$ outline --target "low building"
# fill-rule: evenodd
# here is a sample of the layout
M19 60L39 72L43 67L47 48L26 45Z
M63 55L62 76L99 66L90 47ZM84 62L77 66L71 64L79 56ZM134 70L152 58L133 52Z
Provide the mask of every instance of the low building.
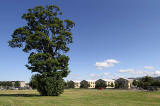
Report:
M127 79L128 81L128 88L132 88L133 86L133 80L135 79Z
M105 88L114 88L115 86L115 80L110 80L104 79L105 82L106 80L107 87ZM89 86L89 88L95 88L96 84L96 80L85 80L88 82ZM75 88L80 88L80 82L82 81L75 81L74 80Z
M22 88L24 88L26 86L25 81L19 81L21 89Z
M88 82L89 86L89 88L95 88L95 82L97 81L93 80L85 80Z
M116 88L127 89L129 89L133 87L133 83L132 85L134 79L130 79L120 78L115 81L116 83Z
M105 79L103 80L107 82L106 83L107 87L105 88L115 88L115 80L111 80Z
M80 81L73 81L74 83L74 87L76 88L80 88Z
M15 87L15 83L18 82L19 82L19 86L20 88L24 88L26 86L25 81L0 81L1 82L10 82L12 84L8 87ZM1 86L3 86L2 83Z
M24 88L26 85L25 86L25 81L18 81L20 85L20 88ZM14 86L15 82L18 82L16 81L11 81Z

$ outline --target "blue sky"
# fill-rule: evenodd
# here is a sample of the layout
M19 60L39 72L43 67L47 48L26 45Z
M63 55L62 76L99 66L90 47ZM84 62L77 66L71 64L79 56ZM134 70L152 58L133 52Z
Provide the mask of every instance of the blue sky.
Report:
M147 75L156 76L160 75L160 8L160 0L93 0L2 0L0 3L0 43L0 80L23 80L28 82L32 74L24 65L27 64L27 58L28 54L24 53L21 49L13 49L8 46L7 41L12 38L10 36L15 29L24 25L25 25L25 21L21 19L22 14L25 13L28 8L32 8L35 6L42 5L55 4L59 6L63 12L63 17L68 18L72 20L76 23L76 27L73 30L73 39L74 41L68 54L66 54L70 56L70 62L69 67L71 71L70 75L66 78L69 80L94 79L102 78L111 79L121 77L134 77Z

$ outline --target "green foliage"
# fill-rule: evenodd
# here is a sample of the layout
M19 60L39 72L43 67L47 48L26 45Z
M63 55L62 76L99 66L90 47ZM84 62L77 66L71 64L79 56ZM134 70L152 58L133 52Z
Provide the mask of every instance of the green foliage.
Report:
M60 76L58 72L57 74L55 73L54 77L48 77L38 74L36 76L36 80L38 81L38 85L37 90L39 91L42 96L57 96L63 92L64 88L64 79L63 81L61 74Z
M106 81L105 81L101 79L100 79L96 81L95 84L95 88L98 88L96 89L101 88L106 88L107 86Z
M128 80L121 78L120 78L116 80L115 83L115 88L122 89L128 89Z
M135 80L134 79L132 84L135 86L138 86L139 82L140 81Z
M7 81L7 84L5 84L9 87L8 88L13 86L12 82L11 81Z
M0 87L6 89L10 89L8 88L13 87L13 85L11 81L0 81Z
M86 80L84 80L80 82L80 88L85 88L86 89L90 86Z
M160 87L160 81L159 80L155 80L151 77L150 76L146 76L144 77L139 80L138 87L140 87L144 89L147 89L151 86L155 86Z
M151 86L153 82L154 81L152 77L146 76L142 78L141 78L139 82L138 87L140 87L144 89L147 89L147 86Z
M20 85L19 81L15 81L14 87L17 88L21 87L20 86Z
M32 75L31 79L29 83L29 86L33 89L37 89L38 87L38 80L36 79L37 77L36 76L38 75Z
M75 86L74 87L74 82L72 81L68 81L67 84L67 88L74 88Z
M27 21L27 25L16 29L12 34L12 38L9 42L9 46L13 48L18 47L18 48L22 48L24 52L30 53L30 55L28 58L28 63L26 67L33 72L36 72L41 79L38 80L38 91L43 95L48 95L48 96L61 94L63 90L62 82L64 77L67 77L70 71L69 72L68 65L69 57L63 54L69 51L69 49L68 44L72 43L72 34L71 30L74 26L75 24L71 20L65 19L67 20L62 20L61 17L62 13L60 10L60 8L54 5L50 5L45 7L39 6L38 6L32 9L28 9L27 13L23 14L22 19L26 20Z
M160 87L160 81L158 80L154 80L152 84L151 85L151 86L155 86Z

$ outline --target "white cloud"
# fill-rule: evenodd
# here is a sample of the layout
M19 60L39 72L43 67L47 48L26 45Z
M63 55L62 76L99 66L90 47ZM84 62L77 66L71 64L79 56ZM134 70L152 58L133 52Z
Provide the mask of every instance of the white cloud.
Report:
M153 70L154 68L155 67L149 66L144 66L144 69Z
M95 74L91 74L87 77L90 77L88 78L94 80L101 79L105 79L109 77L109 73L107 72L103 73Z
M160 71L156 70L158 71L154 71L156 72L154 73L156 76L160 76Z
M160 75L160 71L149 71L141 70L127 69L122 69L117 71L120 73L130 73L130 75L135 76L135 75L138 76L155 76L156 74L156 76L159 75Z
M137 71L136 71L132 74L141 75L145 75L145 72L143 70L139 70Z
M120 69L122 70L118 70L118 72L123 73L133 73L134 71L134 69Z
M101 75L95 74L91 74L88 76L93 77L99 77Z
M99 74L90 74L89 77L89 79L96 80L96 79L100 79L101 77L101 75Z
M107 59L109 60L105 60L104 62L96 62L95 66L96 66L98 70L102 70L104 68L114 67L116 63L117 64L120 62L114 59Z
M134 75L143 76L154 76L154 73L156 72L152 71L146 71L142 70L138 70L133 73Z
M105 72L104 74L105 76L109 75L109 73Z
M65 77L65 80L81 80L82 78L80 74L72 73L68 75L66 79Z

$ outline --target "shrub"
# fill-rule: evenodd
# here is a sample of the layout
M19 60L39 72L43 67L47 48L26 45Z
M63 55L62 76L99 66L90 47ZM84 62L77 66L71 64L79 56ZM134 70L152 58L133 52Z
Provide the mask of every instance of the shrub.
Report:
M39 91L42 96L57 96L63 92L64 88L64 81L60 75L56 75L53 77L44 77L40 75L35 76L37 77L38 82L38 86L37 90Z

